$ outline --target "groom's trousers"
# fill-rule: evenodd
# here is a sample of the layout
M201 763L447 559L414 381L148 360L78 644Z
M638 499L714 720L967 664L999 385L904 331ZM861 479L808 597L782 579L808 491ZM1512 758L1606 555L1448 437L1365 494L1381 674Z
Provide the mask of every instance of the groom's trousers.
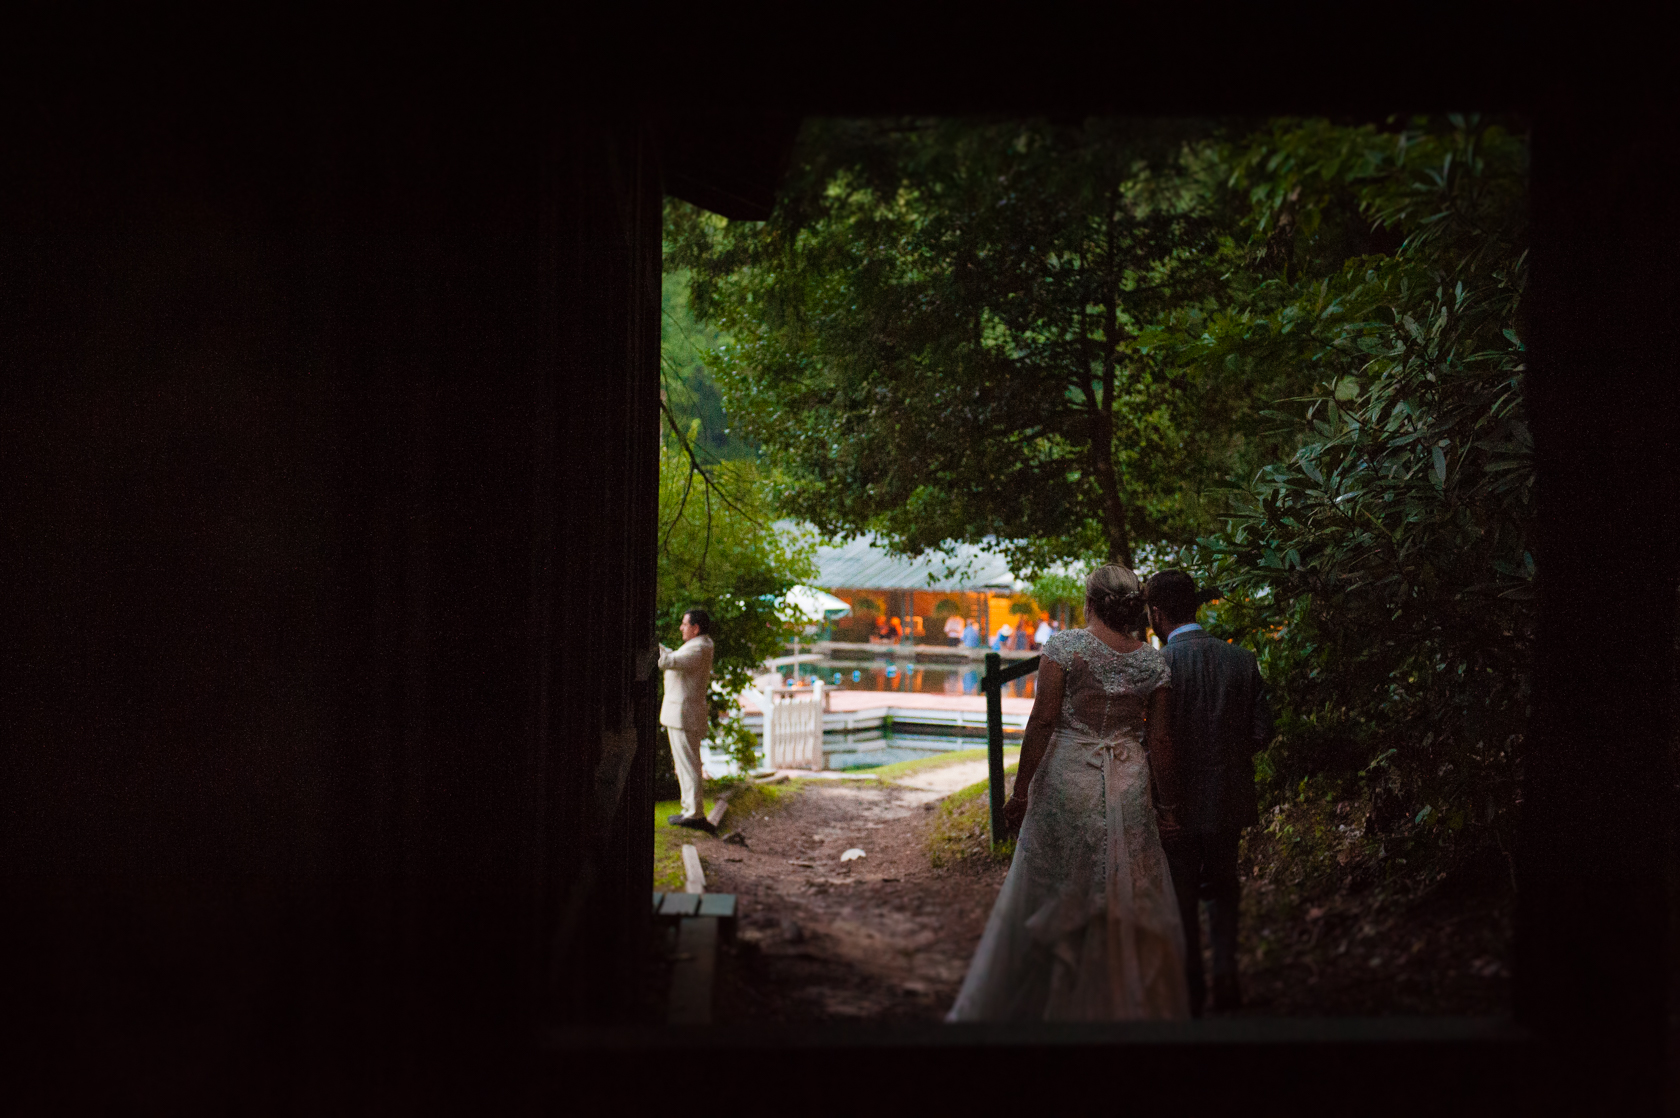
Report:
M704 735L704 729L686 730L678 727L666 726L679 787L683 814L690 818L704 815L702 792L703 769L700 745Z
M1208 897L1215 980L1234 981L1236 974L1237 920L1240 897L1238 873L1238 852L1241 830L1224 830L1208 834L1182 834L1163 840L1186 940L1186 973L1193 1012L1199 1016L1205 1000L1207 986L1202 955L1199 898Z

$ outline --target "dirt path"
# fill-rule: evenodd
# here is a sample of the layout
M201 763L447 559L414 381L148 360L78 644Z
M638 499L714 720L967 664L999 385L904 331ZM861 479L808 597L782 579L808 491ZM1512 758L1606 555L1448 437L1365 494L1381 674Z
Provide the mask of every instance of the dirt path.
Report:
M954 1000L1008 866L986 854L982 804L970 801L956 817L936 809L943 798L986 779L985 760L964 760L879 781L808 776L771 806L749 794L723 818L721 837L682 832L700 851L710 891L737 894L741 916L738 943L721 956L714 1015L717 1021L939 1020ZM1247 1016L1415 1013L1501 1013L1508 1005L1509 897L1478 879L1422 903L1384 903L1375 891L1300 899L1250 875L1245 881L1241 957ZM928 839L937 824L946 863L934 866ZM841 861L854 848L865 855Z
M719 1021L788 1021L842 1018L939 1019L953 1001L1007 868L984 859L968 859L939 869L932 865L924 843L939 798L985 778L985 762L961 763L909 775L894 783L811 779L779 809L745 817L726 815L721 832L737 839L697 837L710 891L736 893L742 916L738 945L725 962L717 993L716 1012ZM842 862L843 852L862 849L865 856Z

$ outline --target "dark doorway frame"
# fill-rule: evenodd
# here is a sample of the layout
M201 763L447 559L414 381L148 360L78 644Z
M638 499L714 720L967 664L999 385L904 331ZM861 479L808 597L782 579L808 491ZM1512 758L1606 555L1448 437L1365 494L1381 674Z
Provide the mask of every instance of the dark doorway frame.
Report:
M830 13L823 29L691 11L587 25L567 15L410 13L397 20L243 28L141 15L11 40L0 114L11 158L0 184L0 583L12 597L0 638L4 909L13 952L6 1003L27 1027L15 1097L40 1109L167 1099L173 1109L412 1109L498 1100L694 1106L697 1073L739 1067L777 1108L828 1060L868 1059L866 1078L824 1084L814 1109L858 1110L889 1077L930 1107L1041 1105L1099 1091L1109 1105L1222 1097L1259 1112L1407 1111L1648 1114L1673 1106L1673 673L1677 568L1674 151L1661 38L1642 27L1540 26L1458 10L1378 31L1298 10L1242 20L1141 11L960 25L908 11ZM793 125L809 115L1327 113L1361 117L1463 106L1525 113L1534 123L1533 425L1540 458L1540 703L1525 771L1514 1023L1237 1023L1187 1030L636 1033L624 998L647 930L653 730L652 647L660 201L664 190L742 217L770 204ZM1582 634L1602 635L1609 657L1582 655Z

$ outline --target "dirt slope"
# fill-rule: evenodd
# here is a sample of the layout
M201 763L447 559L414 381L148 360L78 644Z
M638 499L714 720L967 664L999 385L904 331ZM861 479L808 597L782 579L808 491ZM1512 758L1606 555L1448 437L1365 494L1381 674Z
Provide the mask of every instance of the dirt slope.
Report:
M736 893L742 915L739 942L721 974L716 1007L718 1020L931 1019L940 1018L953 1001L1007 867L975 858L939 869L932 866L923 844L937 799L984 776L983 763L956 765L907 778L917 786L847 781L808 781L777 810L724 818L724 835L737 834L744 845L702 835L696 841L706 868L708 891ZM843 852L862 848L865 856L842 862Z

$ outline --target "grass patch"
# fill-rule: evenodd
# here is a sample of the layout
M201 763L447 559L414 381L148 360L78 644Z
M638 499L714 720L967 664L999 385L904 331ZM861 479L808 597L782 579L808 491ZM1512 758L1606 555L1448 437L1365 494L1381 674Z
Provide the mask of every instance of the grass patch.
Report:
M890 780L955 764L986 759L988 752L986 748L975 748L955 751L891 764L872 769L870 773L880 779ZM1019 755L1019 746L1007 746L1003 747L1006 766Z
M750 820L766 816L782 809L804 787L805 781L794 780L774 785L738 784L729 802L728 809L720 824L720 834L743 828Z
M1011 837L995 845L990 842L990 814L989 781L980 781L951 795L939 802L924 845L935 868L970 858L981 857L1006 862L1012 857L1016 840ZM1005 768L1005 793L1013 789L1015 766Z
M728 809L720 825L720 834L739 829L747 820L779 810L799 791L803 782L793 781L785 784L764 786L737 779L707 783L703 803L708 810L714 806L717 797L726 791L732 791ZM654 813L654 865L652 889L656 891L679 891L686 886L686 875L681 856L681 846L694 840L695 830L669 825L667 818L682 811L680 801L673 800L656 803Z

